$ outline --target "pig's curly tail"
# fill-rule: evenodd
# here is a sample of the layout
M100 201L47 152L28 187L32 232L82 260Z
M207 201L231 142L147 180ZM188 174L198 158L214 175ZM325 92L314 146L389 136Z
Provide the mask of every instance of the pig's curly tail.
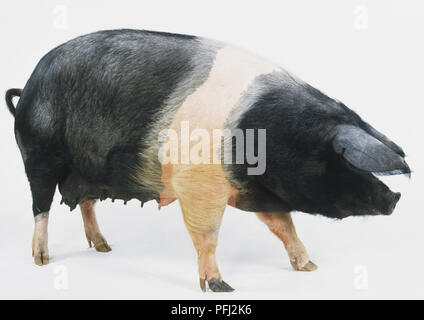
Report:
M13 88L6 91L5 97L6 103L10 112L14 117L15 115L15 113L16 109L13 103L13 97L17 96L20 97L22 92L22 89Z

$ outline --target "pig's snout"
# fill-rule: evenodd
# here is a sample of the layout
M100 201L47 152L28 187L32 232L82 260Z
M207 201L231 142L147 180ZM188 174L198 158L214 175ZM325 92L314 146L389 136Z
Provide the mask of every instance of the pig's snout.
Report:
M395 208L401 196L401 193L398 192L394 193L392 192L389 198L388 204L386 210L382 211L382 214L385 215L391 215Z

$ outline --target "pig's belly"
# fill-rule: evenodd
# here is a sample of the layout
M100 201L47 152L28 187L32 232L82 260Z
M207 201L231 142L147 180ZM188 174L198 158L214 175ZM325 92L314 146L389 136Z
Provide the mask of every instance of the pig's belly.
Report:
M91 181L90 178L81 176L77 171L72 171L59 185L59 190L62 196L61 204L62 202L69 206L71 210L75 209L76 205L87 199L97 199L104 200L109 198L113 201L116 199L126 202L132 199L138 199L142 204L153 199L157 199L154 193L144 189L135 189L129 188L125 185L113 184L101 181Z

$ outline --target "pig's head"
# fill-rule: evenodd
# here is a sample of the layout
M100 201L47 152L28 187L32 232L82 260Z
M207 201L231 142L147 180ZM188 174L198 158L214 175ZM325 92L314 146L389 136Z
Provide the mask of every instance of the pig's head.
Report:
M333 218L342 218L354 215L388 215L392 213L400 197L400 193L393 192L375 176L382 175L409 174L410 170L404 158L405 154L399 147L359 118L355 113L343 105L337 102L338 106L332 106L333 110L326 110L319 108L305 108L298 116L298 121L304 121L302 125L298 125L293 141L289 142L282 136L284 152L288 152L287 156L289 169L281 167L278 171L279 182L276 189L285 200L297 210L313 213L318 213Z
M404 159L405 155L401 148L361 119L357 114L341 103L329 98L317 90L305 85L304 92L293 92L292 88L283 91L280 87L263 95L255 108L251 108L250 115L241 122L243 128L248 128L254 126L267 128L267 167L264 175L253 178L281 199L288 209L323 215L332 218L342 218L355 215L388 215L392 213L401 194L393 192L375 176L382 175L409 174L410 170ZM266 107L260 109L260 104L268 103Z
M387 175L401 173L410 173L409 168L404 159L404 152L381 135L377 135L383 140L380 140L358 126L346 124L341 124L334 128L325 143L330 143L330 152L334 153L329 161L325 177L332 189L334 195L333 202L338 216L345 216L367 214L379 214L388 215L392 213L400 197L400 193L394 193L374 175Z

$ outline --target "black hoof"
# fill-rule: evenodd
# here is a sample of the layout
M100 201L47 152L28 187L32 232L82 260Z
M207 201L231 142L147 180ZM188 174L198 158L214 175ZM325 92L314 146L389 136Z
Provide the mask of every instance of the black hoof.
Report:
M225 281L216 279L217 278L213 278L209 280L208 281L208 285L211 291L212 290L214 292L231 292L235 290L228 284ZM205 291L204 289L202 286L202 290Z

